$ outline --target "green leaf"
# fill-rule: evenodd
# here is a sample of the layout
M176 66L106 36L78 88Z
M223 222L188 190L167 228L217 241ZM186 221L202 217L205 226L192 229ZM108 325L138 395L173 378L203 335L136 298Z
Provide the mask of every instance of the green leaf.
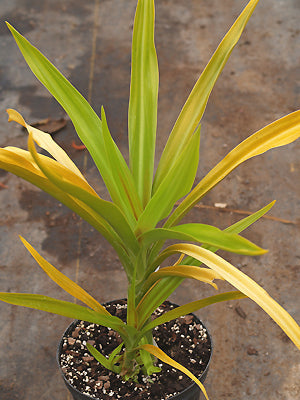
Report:
M106 315L111 315L107 310L90 295L83 289L77 284L70 279L59 271L41 256L25 239L20 236L21 241L36 261L49 277L63 289L77 299L81 301L90 307L95 311L101 314Z
M153 357L147 351L140 349L140 353L141 361L143 364L143 371L146 376L150 376L154 373L156 373L161 372L161 368L159 367L154 366L153 359ZM152 335L151 336L151 341L150 343L148 342L146 337L144 335L141 339L139 343L141 345L148 344L152 344L153 340Z
M176 224L183 216L199 202L202 197L241 163L253 157L261 154L271 149L291 143L297 139L300 135L300 109L266 126L246 139L224 157L200 182L181 203L178 207L171 215L164 226L169 227Z
M239 299L247 298L247 296L239 291L231 291L233 292L228 292L212 296L177 307L163 314L147 324L145 326L142 330L142 333L146 333L146 332L151 330L157 326L168 322L180 317L194 312L200 309L213 304L220 302L232 300Z
M139 346L139 348L145 350L159 359L163 362L168 364L184 373L198 385L203 393L206 399L209 400L207 393L203 385L190 371L180 364L175 361L171 358L159 348L153 345L148 344L144 344L144 345Z
M117 331L124 336L124 328L125 324L118 317L106 315L102 315L88 308L70 302L58 300L53 298L36 294L10 293L0 292L0 300L10 304L27 307L56 314L74 319L77 319L109 327Z
M233 49L237 43L247 23L259 0L251 0L237 19L220 44L203 72L195 85L184 106L175 124L165 147L158 166L154 181L154 193L162 182L167 172L175 163L200 122L206 106L209 96Z
M224 232L236 234L238 234L254 223L272 208L276 201L273 201L266 206L256 212L232 225L228 227L224 230ZM189 265L201 265L200 261L188 256L182 262L182 264ZM208 245L204 245L203 247L213 252L217 252L220 248L212 246Z
M107 369L113 371L111 367L111 365L108 359L96 349L91 345L88 343L87 342L86 346L88 350L95 359L103 366Z
M239 254L254 255L264 254L266 251L257 246L248 240L234 233L229 233L212 226L204 224L191 223L173 227L168 229L162 228L157 228L149 231L140 236L139 240L143 243L144 246L148 247L156 241L172 239L179 240L183 240L207 244L215 246L225 250Z
M248 276L217 255L208 250L192 244L176 244L169 247L162 252L165 253L169 256L175 253L181 253L186 254L200 261L221 275L226 280L258 304L282 329L286 333L300 350L300 328L293 318L273 299L269 296L267 292Z
M194 182L197 170L199 157L200 133L200 126L199 128L192 137L175 164L172 169L169 170L160 186L147 205L144 211L140 217L136 229L136 233L142 233L155 227L158 222L169 214L177 200L187 194L190 190Z
M112 367L113 363L114 365L115 359L121 351L123 346L124 346L124 342L123 342L119 344L112 352L109 356L109 361Z
M130 156L130 166L133 176L143 207L145 207L149 200L151 195L153 175L156 133L157 117L157 104L159 76L157 58L154 41L154 27L155 13L154 0L139 0L137 6L133 30L132 51L131 76L130 95L128 118L129 152Z
M71 119L78 135L87 148L102 176L106 186L114 202L123 210L129 221L135 222L132 207L133 203L131 198L133 185L125 191L123 187L124 182L115 181L111 172L109 157L104 151L105 147L102 132L102 124L100 119L86 100L68 81L42 54L40 51L33 46L16 30L8 23L6 23L13 36L28 65L34 74L63 107Z
M95 359L103 366L107 369L112 371L118 374L121 370L121 368L120 366L116 366L111 363L111 360L108 360L104 355L91 345L88 342L86 345L88 350Z
M224 231L230 233L237 233L237 234L241 232L247 228L259 219L265 214L273 207L276 202L276 200L275 200L270 203L261 209L246 217L234 224L226 228Z

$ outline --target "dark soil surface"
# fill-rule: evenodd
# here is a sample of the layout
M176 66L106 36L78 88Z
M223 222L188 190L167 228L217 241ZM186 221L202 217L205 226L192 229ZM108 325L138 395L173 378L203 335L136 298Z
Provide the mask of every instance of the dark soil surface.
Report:
M85 343L89 343L107 357L122 341L118 333L108 328L82 321L78 321L69 328L62 340L60 360L63 372L69 383L81 392L89 396L106 400L116 399L149 400L158 400L170 398L190 386L192 382L186 375L164 363L158 362L161 372L153 374L150 380L140 374L138 378L138 383L125 381L118 375L104 368L87 350ZM190 314L178 319L161 325L154 330L154 338L159 347L175 360L190 370L198 378L205 370L211 355L211 343L205 327L201 323L194 315ZM109 304L107 308L111 314L115 315L126 321L126 301L120 301L117 303ZM175 307L172 303L166 302L155 312L154 317Z

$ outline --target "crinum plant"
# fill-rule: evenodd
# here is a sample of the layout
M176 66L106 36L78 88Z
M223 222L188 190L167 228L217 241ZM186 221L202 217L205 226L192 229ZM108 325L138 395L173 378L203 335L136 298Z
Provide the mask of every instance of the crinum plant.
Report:
M154 39L154 0L138 0L133 31L131 80L128 119L129 167L111 136L103 107L100 118L81 95L43 55L9 24L9 28L31 70L67 112L79 136L91 155L111 197L111 201L106 201L98 195L68 156L49 135L27 124L17 111L8 109L9 119L22 125L28 130L28 150L12 147L0 148L0 167L32 183L67 206L94 227L114 247L128 278L127 323L111 314L89 294L50 264L22 237L22 242L49 277L70 294L84 303L88 307L35 294L0 293L0 299L9 303L33 308L110 327L119 333L123 341L108 359L89 344L88 348L94 357L107 368L122 375L126 379L134 379L139 372L149 376L159 370L155 363L157 358L181 370L198 384L208 399L205 389L196 377L169 357L153 342L152 329L158 325L217 302L248 297L265 310L299 348L300 344L300 328L290 315L253 280L215 253L219 249L245 255L260 255L266 251L238 234L269 211L274 202L222 231L215 227L199 223L180 224L181 219L216 185L241 163L270 149L291 143L300 136L300 111L292 113L257 131L231 151L198 183L193 187L199 160L200 123L211 91L259 0L251 0L239 16L218 47L190 93L170 134L155 172L154 167L159 75ZM183 305L164 314L152 321L151 315L187 277L216 286L214 279L224 279L238 290L219 294ZM175 264L159 269L160 264L176 253L179 257ZM36 145L48 152L52 157L37 153ZM170 239L175 240L177 244L166 246L165 242Z

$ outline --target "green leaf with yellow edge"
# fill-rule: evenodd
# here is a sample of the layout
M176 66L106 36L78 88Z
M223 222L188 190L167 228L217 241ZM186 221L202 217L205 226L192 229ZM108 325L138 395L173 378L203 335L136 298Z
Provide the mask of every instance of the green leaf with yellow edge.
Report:
M8 23L6 23L13 36L29 67L35 75L61 105L69 116L73 123L77 133L81 140L87 148L93 159L98 169L113 200L122 210L129 220L135 221L131 207L134 203L132 200L132 194L135 189L134 183L129 186L127 190L123 190L123 184L114 180L110 167L109 156L104 152L105 147L102 132L102 123L100 119L86 100L68 81L47 59L40 51L29 43L17 30ZM128 176L132 175L128 169Z
M10 293L0 292L0 300L10 304L41 310L70 318L86 321L109 327L119 332L121 336L124 336L126 327L122 320L117 317L113 316L100 314L97 312L86 307L81 306L77 304L65 301L58 300L50 297L36 294L18 293Z
M133 176L143 207L145 207L149 200L151 195L152 188L157 120L157 107L159 76L157 58L154 41L154 27L155 13L154 0L139 0L137 5L133 31L132 48L131 76L130 95L128 115L128 134L129 146L130 166Z
M54 160L40 157L36 150L32 136L29 133L28 142L28 148L33 158L38 166L48 179L60 189L65 191L74 197L82 201L99 214L108 222L119 235L125 244L133 253L139 251L139 246L135 236L122 212L114 203L101 199L96 193L88 184L87 182L81 179L75 174Z
M258 255L266 253L266 251L248 240L234 233L225 232L213 226L204 224L192 223L180 225L168 229L164 228L157 228L149 231L140 236L139 239L144 246L148 247L153 243L157 241L163 241L171 239L176 240L183 240L195 242L212 245L224 250L239 254L252 255Z
M249 2L223 39L196 83L185 104L175 124L165 147L158 166L154 181L154 193L162 182L167 171L171 168L178 158L185 147L188 141L200 122L203 114L210 94L232 51L239 39L259 0L251 0Z
M78 175L81 179L85 180L85 179L78 168L68 156L62 148L52 139L51 135L29 125L26 122L20 113L13 109L6 109L9 116L8 122L14 121L18 123L27 129L28 133L30 133L37 144L46 151L53 156L56 160L74 173Z
M63 289L77 299L81 301L98 313L105 315L111 315L108 311L81 287L59 271L41 256L24 238L20 236L21 241L36 261L49 277Z
M75 212L92 226L105 237L108 242L115 248L126 271L126 273L129 269L130 261L122 240L106 221L106 220L80 200L76 199L54 185L42 172L37 166L34 160L29 152L25 150L13 147L8 147L4 148L0 148L0 168L10 172L22 178L48 193L52 196ZM43 155L38 156L47 160L50 158Z
M267 292L248 276L217 255L208 250L192 244L177 244L168 247L161 253L169 256L176 253L181 253L186 254L200 261L221 275L226 280L258 304L282 329L286 333L300 350L300 328L293 318L273 299L269 295Z
M247 138L230 152L212 169L188 195L171 215L164 226L169 227L176 224L187 212L197 204L204 195L223 179L233 170L243 162L253 157L261 154L271 149L291 143L300 137L300 109L268 125Z
M228 292L208 297L203 299L188 303L182 306L177 307L167 312L156 318L144 326L141 332L144 333L151 330L157 326L168 322L176 319L180 317L194 312L200 309L213 304L220 302L239 299L247 298L247 296L239 291L231 291L233 292Z
M190 371L180 364L171 358L159 348L153 345L147 344L145 344L138 347L141 349L145 350L162 361L163 362L181 371L182 372L195 382L199 387L203 393L206 399L209 400L207 393L203 385Z
M139 234L151 229L154 228L159 221L167 216L172 210L176 201L186 195L190 190L194 182L197 170L199 158L200 132L200 127L191 138L189 142L172 168L168 172L159 188L155 193L147 205L144 211L140 217L136 229L136 233Z

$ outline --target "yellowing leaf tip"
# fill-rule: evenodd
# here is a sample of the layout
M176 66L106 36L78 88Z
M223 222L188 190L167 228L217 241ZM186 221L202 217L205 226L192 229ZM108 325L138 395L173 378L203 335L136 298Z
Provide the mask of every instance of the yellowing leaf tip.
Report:
M8 114L8 122L9 122L13 121L18 123L24 127L26 127L26 123L24 119L20 113L13 109L9 109L11 108L5 110Z

